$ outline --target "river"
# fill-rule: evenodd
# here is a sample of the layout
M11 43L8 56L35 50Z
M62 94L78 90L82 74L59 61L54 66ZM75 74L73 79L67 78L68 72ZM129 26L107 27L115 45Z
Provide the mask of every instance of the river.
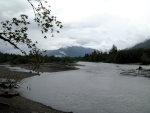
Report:
M43 73L39 76L36 76L24 79L21 84L21 86L18 90L21 94L23 96L27 98L44 104L63 111L71 111L75 113L150 113L150 79L144 77L126 76L120 75L120 71L128 69L134 69L138 68L138 65L121 65L117 64L99 63L81 62L77 63L85 66L77 66L81 69L78 70L66 71L61 72ZM146 66L143 68L150 68L150 66Z

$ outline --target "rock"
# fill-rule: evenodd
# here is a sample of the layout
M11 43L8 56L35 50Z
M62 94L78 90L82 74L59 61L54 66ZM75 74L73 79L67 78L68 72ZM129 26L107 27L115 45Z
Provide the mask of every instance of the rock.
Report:
M140 66L135 70L143 70L142 66Z

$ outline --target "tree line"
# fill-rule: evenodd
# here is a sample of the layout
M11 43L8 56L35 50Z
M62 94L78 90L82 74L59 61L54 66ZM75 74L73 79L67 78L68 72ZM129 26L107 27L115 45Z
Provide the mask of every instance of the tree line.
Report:
M114 63L124 64L133 63L150 64L150 49L142 49L144 48L136 49L130 49L118 50L116 46L114 44L111 49L107 52L102 52L95 50L90 54L85 54L85 56L83 57L70 57L68 56L64 57L46 56L42 56L42 55L39 57L41 61L41 62L48 63L56 62L57 63L65 63L63 64L71 63L79 61L99 62ZM8 54L0 53L0 63L20 64L25 64L29 63L36 62L34 57L32 57L32 54L26 55L25 56L13 54Z
M124 64L133 63L149 64L150 64L150 49L138 48L140 49L130 49L118 50L116 46L114 44L111 49L110 48L109 52L100 52L95 50L92 54L86 54L81 60L83 61L98 62L116 63Z
M0 52L0 63L4 63L15 64L26 64L33 63L35 59L33 59L35 58L31 56L33 55L28 54L30 55L24 55L26 56L21 55L11 54L5 53L5 54ZM69 56L63 57L48 56L42 56L42 54L39 58L41 59L41 62L46 63L51 63L55 62L58 63L62 63L66 64L69 63L73 63L75 61L74 58L68 57Z

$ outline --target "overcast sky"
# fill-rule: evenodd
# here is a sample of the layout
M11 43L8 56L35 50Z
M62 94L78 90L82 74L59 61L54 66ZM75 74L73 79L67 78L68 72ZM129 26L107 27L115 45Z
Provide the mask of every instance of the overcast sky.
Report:
M89 47L101 50L106 50L110 49L113 44L114 44L120 49L128 48L139 42L150 38L150 0L48 0L51 6L52 12L53 15L57 16L57 19L61 21L64 27L59 34L55 34L55 37L47 39L41 39L41 35L37 28L33 25L30 30L29 35L33 40L37 40L39 43L39 47L43 49L57 49L61 47L72 46L78 45L79 46ZM32 9L27 1L28 0L0 0L0 6L1 4L0 10L1 14L0 16L0 20L3 20L11 18L23 13L28 14L32 18L34 17ZM10 45L5 46L1 41L0 51L13 51L13 47L12 49Z

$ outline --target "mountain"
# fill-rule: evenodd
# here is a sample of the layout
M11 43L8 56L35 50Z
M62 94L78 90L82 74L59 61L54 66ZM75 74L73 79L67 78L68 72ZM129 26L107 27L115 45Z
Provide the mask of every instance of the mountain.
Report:
M143 42L139 43L132 47L130 48L132 49L145 48L150 48L150 39L147 40L146 40Z
M48 50L44 53L42 54L45 55L50 56L63 57L67 56L74 57L84 56L85 54L89 54L93 52L94 50L95 49L80 47L82 46L73 46L71 47L61 48L57 50Z

